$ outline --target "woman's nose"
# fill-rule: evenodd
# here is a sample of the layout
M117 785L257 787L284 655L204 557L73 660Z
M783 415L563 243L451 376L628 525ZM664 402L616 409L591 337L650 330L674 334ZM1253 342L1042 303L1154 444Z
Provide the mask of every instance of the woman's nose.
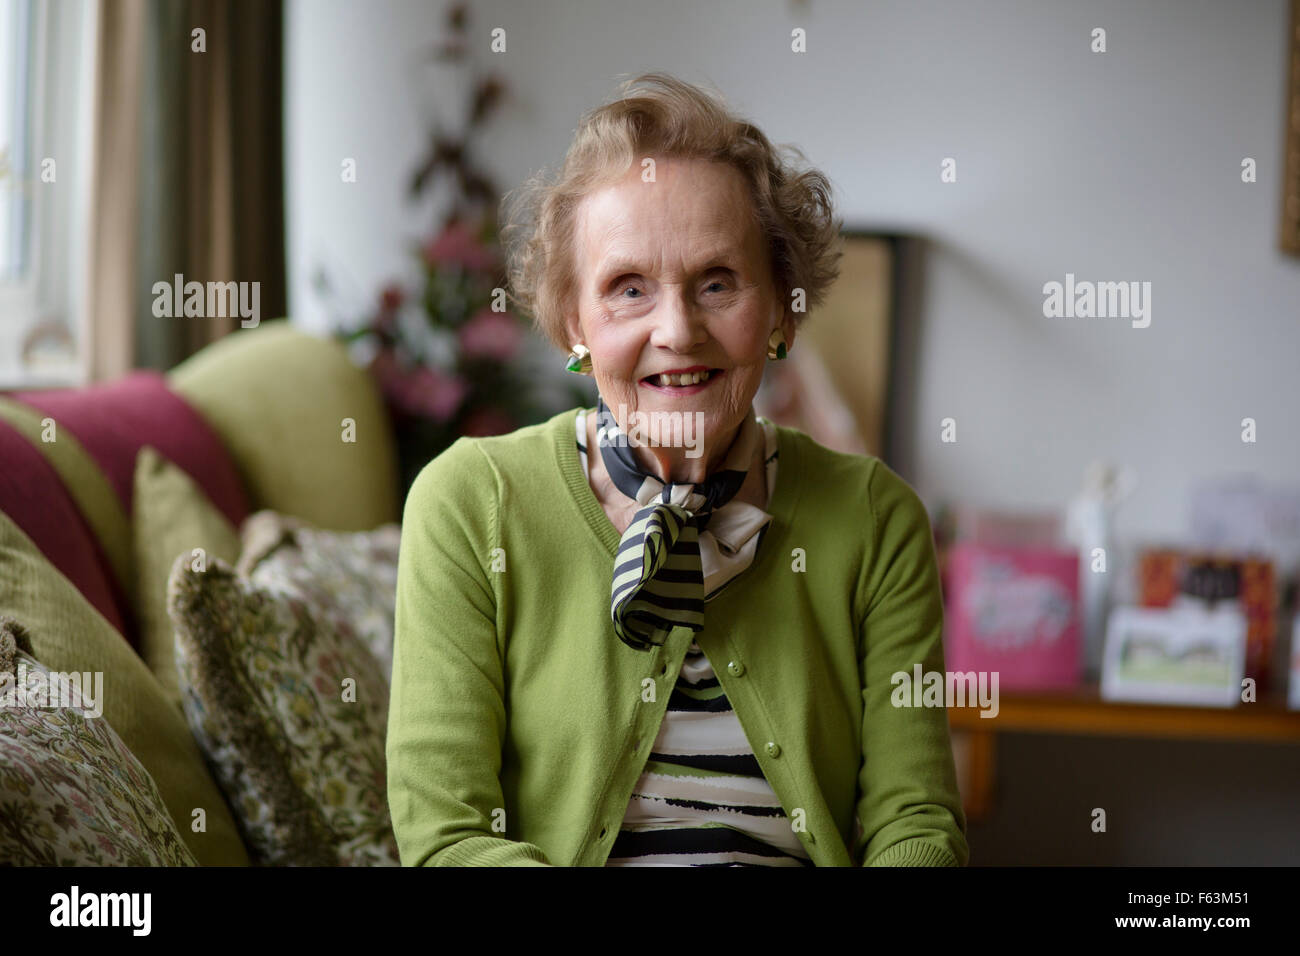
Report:
M703 313L681 292L674 292L663 296L657 305L653 315L654 327L651 338L652 345L679 352L687 352L708 339Z

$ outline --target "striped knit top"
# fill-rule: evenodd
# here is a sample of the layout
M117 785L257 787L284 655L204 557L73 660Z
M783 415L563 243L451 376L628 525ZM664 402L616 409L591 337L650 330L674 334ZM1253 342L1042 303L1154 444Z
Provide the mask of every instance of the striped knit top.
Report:
M609 866L812 866L776 795L768 783L708 659L693 640L673 690L661 726L642 773L634 787L621 827L605 865ZM777 467L776 432L771 422L759 417L765 439L764 456L769 503L775 486ZM749 566L758 547L743 549L733 556L710 597ZM577 415L576 435L583 472L588 475L586 413Z

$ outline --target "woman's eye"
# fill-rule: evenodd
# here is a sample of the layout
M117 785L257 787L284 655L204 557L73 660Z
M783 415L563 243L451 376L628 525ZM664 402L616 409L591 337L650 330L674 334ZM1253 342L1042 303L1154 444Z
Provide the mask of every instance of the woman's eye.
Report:
M722 291L721 287L725 284L719 280L715 280L709 284L708 289L712 289L714 286L718 286L720 288L716 291Z
M629 287L624 289L622 293L625 297L628 292L640 294L640 290L635 287ZM632 296L634 298L638 296Z

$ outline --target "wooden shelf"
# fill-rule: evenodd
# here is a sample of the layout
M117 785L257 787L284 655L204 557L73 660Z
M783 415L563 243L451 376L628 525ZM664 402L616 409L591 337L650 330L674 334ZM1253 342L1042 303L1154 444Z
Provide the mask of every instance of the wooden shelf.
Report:
M981 717L978 708L965 707L948 709L951 728L976 733L1019 732L1159 738L1204 739L1289 742L1300 744L1300 711L1287 710L1281 695L1266 696L1254 703L1242 703L1233 708L1218 708L1109 701L1101 698L1096 684L1068 691L1000 693L998 716L991 718Z
M982 821L992 813L995 796L997 737L1002 732L1164 739L1189 739L1287 743L1300 745L1300 711L1288 710L1281 695L1268 695L1254 703L1228 708L1217 708L1110 701L1102 699L1096 684L1059 692L1000 692L997 717L981 718L979 709L971 707L950 708L948 712L955 753L960 752L959 771L964 808L970 821Z

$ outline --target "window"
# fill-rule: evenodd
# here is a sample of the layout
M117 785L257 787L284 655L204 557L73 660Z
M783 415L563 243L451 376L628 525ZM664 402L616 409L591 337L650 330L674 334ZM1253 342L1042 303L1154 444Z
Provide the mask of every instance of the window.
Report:
M32 70L29 61L31 26L31 4L5 0L0 6L0 62L10 66L0 72L0 180L6 187L0 194L0 281L8 284L21 283L29 270L30 201L25 184L30 176L30 119L28 111Z
M93 0L0 0L0 388L78 383L84 380L80 344L83 313L91 139L91 97L96 9Z

